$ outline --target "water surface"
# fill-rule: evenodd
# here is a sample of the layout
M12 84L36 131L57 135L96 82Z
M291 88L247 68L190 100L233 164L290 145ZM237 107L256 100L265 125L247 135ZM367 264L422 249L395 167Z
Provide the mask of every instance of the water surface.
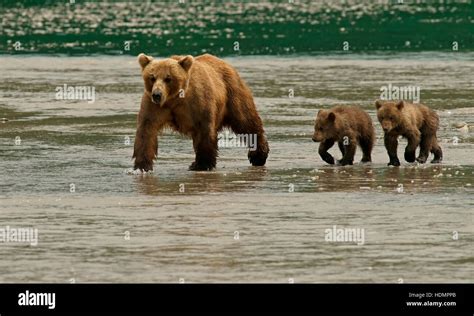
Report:
M143 88L136 57L68 57L22 56L0 57L0 117L9 120L0 124L0 226L38 228L39 245L0 243L0 282L126 282L255 282L331 282L473 282L474 133L464 133L452 125L458 123L474 124L472 92L474 66L472 53L401 53L387 55L313 56L276 57L268 56L227 58L238 70L251 87L268 136L271 151L266 167L250 167L244 148L221 148L215 172L191 172L186 169L193 159L192 141L167 131L161 138L155 173L142 175L127 174L131 167L136 115ZM380 95L380 87L389 83L400 85L412 84L421 86L421 101L437 111L441 119L439 137L445 158L442 165L403 164L400 168L387 167L388 158L383 145L380 126L376 123L378 137L372 164L343 167L328 166L318 157L316 144L311 141L314 117L319 109L339 104L359 105L375 119L374 102ZM97 94L95 102L55 100L55 88L64 84L94 86ZM334 226L365 229L365 245L325 242L325 230ZM401 140L400 157L406 142ZM20 137L22 143L15 145L15 137ZM289 97L289 89L294 89L294 98ZM340 154L333 148L332 153L339 158ZM76 192L69 192L73 183Z

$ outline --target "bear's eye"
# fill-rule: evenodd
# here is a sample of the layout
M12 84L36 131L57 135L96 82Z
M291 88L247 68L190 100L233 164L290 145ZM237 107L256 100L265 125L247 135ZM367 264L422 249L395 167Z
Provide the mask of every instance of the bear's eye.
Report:
M170 83L171 82L171 78L170 77L166 77L164 80L165 83Z
M151 74L150 79L151 82L155 82L156 80L156 78L152 75Z

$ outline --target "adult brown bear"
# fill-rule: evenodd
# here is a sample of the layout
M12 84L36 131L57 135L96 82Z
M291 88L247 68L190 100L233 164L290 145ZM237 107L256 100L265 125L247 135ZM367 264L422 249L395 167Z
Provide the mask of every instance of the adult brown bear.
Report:
M166 59L156 60L144 54L140 54L137 59L142 68L142 72L145 88L138 117L138 123L135 140L133 157L135 161L134 168L146 171L153 169L153 161L157 155L158 146L157 135L163 128L167 126L184 135L190 136L193 140L193 145L196 156L194 162L190 165L189 170L212 170L216 165L216 158L218 154L218 132L225 127L229 127L237 134L257 134L257 146L255 150L249 150L248 157L251 164L255 166L261 166L265 164L269 150L268 144L264 132L262 121L258 113L250 90L234 68L222 60L212 55L206 54L194 58L190 56L172 56Z

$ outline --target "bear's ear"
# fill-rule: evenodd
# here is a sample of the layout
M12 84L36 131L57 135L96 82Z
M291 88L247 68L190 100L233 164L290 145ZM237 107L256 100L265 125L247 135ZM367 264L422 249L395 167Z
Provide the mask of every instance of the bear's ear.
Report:
M380 100L377 100L375 103L375 105L377 110L381 108L383 104Z
M150 56L144 55L146 54L141 53L138 57L138 61L143 70L153 58Z
M336 118L336 117L335 113L331 112L328 114L328 120L334 122Z
M189 55L187 55L179 60L178 62L185 71L189 71L194 61L194 60L193 56Z
M396 105L398 109L399 110L403 109L404 105L404 101L402 100L400 101L396 104Z

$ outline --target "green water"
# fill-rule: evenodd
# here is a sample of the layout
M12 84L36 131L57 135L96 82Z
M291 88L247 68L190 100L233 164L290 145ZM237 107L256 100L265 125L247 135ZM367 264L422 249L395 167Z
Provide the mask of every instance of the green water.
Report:
M474 50L474 33L472 29L474 6L472 1L413 1L405 0L403 4L393 1L298 1L292 4L287 1L186 1L181 4L177 1L133 1L129 2L115 1L85 2L77 0L72 4L67 1L5 1L0 9L1 20L0 35L0 53L19 54L33 53L82 55L86 54L133 55L143 52L161 56L176 54L198 54L206 52L222 56L233 55L273 55L318 54L329 51L346 54L351 52L448 51L453 49L453 42L457 42L459 51ZM22 45L15 49L17 41ZM343 50L346 41L347 50Z

